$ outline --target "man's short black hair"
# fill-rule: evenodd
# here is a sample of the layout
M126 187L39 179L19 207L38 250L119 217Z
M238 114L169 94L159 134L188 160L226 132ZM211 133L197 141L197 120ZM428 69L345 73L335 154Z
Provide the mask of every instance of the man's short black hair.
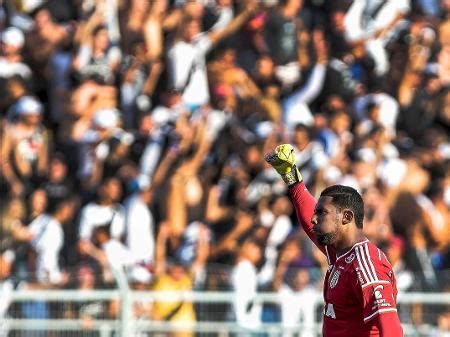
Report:
M363 228L364 208L364 203L362 198L360 194L353 188L348 186L338 185L334 185L324 189L321 194L320 197L328 196L332 197L334 206L335 204L339 209L347 208L353 211L355 219L356 226L359 228Z
M64 206L70 203L74 203L75 202L75 198L74 195L70 194L65 196L64 196L55 201L51 203L47 206L47 213L52 214L54 214L61 210Z

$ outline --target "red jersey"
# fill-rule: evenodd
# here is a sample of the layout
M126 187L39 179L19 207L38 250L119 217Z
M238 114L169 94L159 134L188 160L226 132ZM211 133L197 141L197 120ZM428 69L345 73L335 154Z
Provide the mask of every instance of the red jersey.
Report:
M396 312L396 299L397 293L396 282L392 268L385 255L374 245L368 240L357 243L343 255L338 256L330 246L323 246L318 244L313 232L311 221L316 202L303 183L293 185L290 189L290 194L297 213L298 218L307 234L322 252L326 254L329 266L324 281L324 302L323 337L380 336L375 318L379 315L391 312ZM397 337L397 333L389 336Z

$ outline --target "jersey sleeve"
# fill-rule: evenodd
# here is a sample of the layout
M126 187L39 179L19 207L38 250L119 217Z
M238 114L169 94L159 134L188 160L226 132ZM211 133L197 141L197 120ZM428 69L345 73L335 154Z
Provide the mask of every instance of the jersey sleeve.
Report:
M303 182L292 185L289 189L289 194L291 198L293 204L296 211L297 217L302 227L308 236L317 247L327 256L329 264L330 262L329 249L325 246L319 244L316 239L313 230L313 226L311 222L311 219L313 215L316 204L317 203L315 199L310 193Z
M395 278L391 266L379 249L375 247L369 249L369 243L357 246L355 250L356 255L355 264L355 289L356 295L360 302L362 308L364 323L368 323L378 315L389 312L396 312L396 300L397 292Z

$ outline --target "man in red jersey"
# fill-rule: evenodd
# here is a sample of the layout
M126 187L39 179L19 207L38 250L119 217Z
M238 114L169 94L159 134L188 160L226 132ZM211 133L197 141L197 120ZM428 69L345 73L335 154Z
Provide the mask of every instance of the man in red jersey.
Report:
M396 282L392 268L385 255L363 235L364 204L361 196L356 190L348 186L334 185L323 190L317 203L302 181L302 177L295 165L295 155L293 147L288 143L276 147L274 151L265 156L266 161L274 167L289 187L289 193L296 210L297 216L306 233L318 248L326 255L329 264L324 283L324 303L323 337L366 337L398 337L403 335L396 307L396 297L397 293Z

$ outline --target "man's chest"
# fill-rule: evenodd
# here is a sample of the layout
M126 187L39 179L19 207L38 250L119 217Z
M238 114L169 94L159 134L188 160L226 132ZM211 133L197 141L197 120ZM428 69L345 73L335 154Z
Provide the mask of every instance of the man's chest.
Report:
M351 258L346 260L339 260L329 267L325 277L324 290L324 298L326 303L332 303L338 309L346 311L353 307L356 307L358 303L355 290L358 285L358 280L353 266L350 260Z

